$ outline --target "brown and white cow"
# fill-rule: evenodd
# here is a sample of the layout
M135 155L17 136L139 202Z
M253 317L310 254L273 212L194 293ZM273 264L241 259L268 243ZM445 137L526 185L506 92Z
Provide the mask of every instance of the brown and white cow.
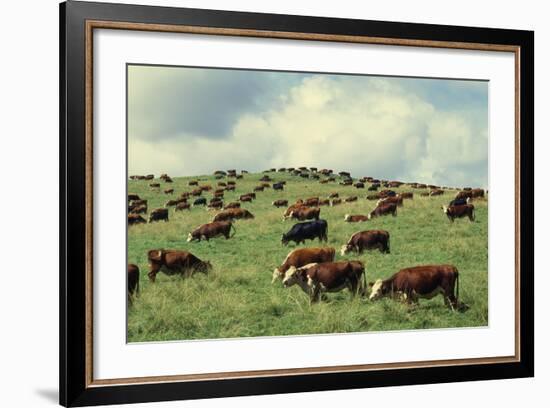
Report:
M174 193L174 189L172 188L168 189L165 189L164 192L166 194L172 194Z
M319 301L323 292L336 292L348 287L352 297L359 293L364 296L366 289L366 275L363 263L359 261L341 261L335 262L312 263L299 268L291 267L288 269L283 280L283 285L287 288L297 283L310 298L310 304Z
M334 198L336 199L332 199L331 204L331 206L334 206L342 204L342 199L338 198Z
M289 218L298 219L296 220L303 221L313 219L318 220L319 218L320 212L320 208L318 207L313 208L305 207L301 207L291 211L289 215Z
M128 264L127 269L127 278L128 298L128 302L131 304L133 300L133 296L139 294L139 276L140 272L138 266L134 264Z
M311 198L307 198L304 203L305 206L314 207L318 206L319 201L319 197L309 197Z
M253 219L254 217L252 213L245 209L239 208L231 208L233 209L228 209L220 212L213 217L213 222L220 221L231 221L237 219Z
M239 208L241 207L241 203L239 202L230 202L223 207L224 209Z
M296 203L291 205L287 208L283 214L283 220L287 220L286 219L291 217L291 213L296 210L303 207L305 208L304 204L303 204L300 199L300 202L296 202Z
M153 210L152 210L149 216L149 223L156 221L164 220L165 222L169 222L169 218L168 209L164 208L158 208Z
M403 197L399 195L395 195L397 196L391 196L382 198L377 202L376 206L384 205L392 203L396 204L398 206L403 206Z
M288 200L280 199L272 202L272 205L278 208L280 207L284 207L288 205Z
M279 279L283 279L285 274L290 267L298 268L311 263L315 263L330 262L334 261L335 253L335 249L330 247L325 247L323 248L301 248L291 251L287 256L281 266L280 266L273 271L272 279L272 283Z
M228 239L235 235L236 229L230 221L218 221L209 223L200 226L188 234L187 243L196 240L201 241L201 239L205 239L207 241L211 238L213 238L221 235ZM233 235L230 235L231 229L233 229Z
M181 202L176 205L175 210L176 211L190 210L191 209L191 205L189 203L185 202Z
M358 197L356 196L351 196L344 199L346 200L343 200L347 203L352 202L354 202L358 200Z
M462 218L467 216L471 222L475 222L475 207L471 204L467 204L463 205L455 205L447 207L448 206L442 206L443 211L448 217L449 221L454 222L454 218Z
M432 189L429 194L431 196L437 196L442 195L444 194L444 190L440 189Z
M139 224L146 223L146 220L138 214L130 213L128 215L128 225L134 225Z
M376 207L375 209L370 212L368 216L369 220L373 218L378 216L382 216L391 214L392 216L396 216L397 214L397 205L394 203L391 203L387 204L382 204Z
M342 246L341 251L341 255L343 256L353 251L360 254L365 250L379 249L383 253L390 253L390 235L388 231L382 230L369 230L365 231L361 231L353 234L348 241L346 245Z
M388 279L384 280L379 279L375 282L370 284L372 288L369 300L375 300L388 295L396 295L404 297L407 302L417 302L419 298L424 298L431 299L439 294L443 294L445 304L456 310L458 305L459 289L459 273L456 267L452 265L427 265L423 266L418 266L402 269ZM455 285L456 287L456 296L455 293Z
M368 216L362 215L354 215L346 214L344 217L344 221L347 222L364 222L369 220Z
M211 262L199 260L199 258L187 251L158 249L148 251L147 255L149 263L149 271L148 276L151 282L154 282L158 273L162 272L168 275L172 275L179 274L185 277L188 277L197 272L207 273L212 267Z

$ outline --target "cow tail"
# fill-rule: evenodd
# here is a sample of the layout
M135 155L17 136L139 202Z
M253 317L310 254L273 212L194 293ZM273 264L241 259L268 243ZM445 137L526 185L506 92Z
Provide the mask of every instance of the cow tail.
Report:
M459 274L457 270L456 272L456 276L457 280L456 285L456 300L458 306L459 298Z
M233 223L231 223L231 227L229 227L233 229L233 234L229 236L232 237L236 234L236 228L235 228Z

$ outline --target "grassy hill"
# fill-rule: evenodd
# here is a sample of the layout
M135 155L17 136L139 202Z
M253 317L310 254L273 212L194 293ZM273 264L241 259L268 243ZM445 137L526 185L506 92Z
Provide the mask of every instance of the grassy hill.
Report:
M344 223L344 214L366 214L374 208L375 202L365 200L367 190L333 183L325 184L284 173L268 173L276 181L287 180L284 192L269 190L257 193L257 200L241 205L255 214L255 220L236 221L236 234L232 239L216 238L208 241L186 243L187 234L202 223L210 222L215 212L199 207L177 213L170 209L170 221L128 227L128 262L137 264L140 269L140 294L128 311L128 340L132 342L349 332L483 326L488 325L488 217L486 200L476 200L476 222L460 219L451 225L440 206L449 202L457 191L448 190L443 196L420 197L420 191L404 186L395 191L414 191L415 197L399 208L397 217L388 216L361 223ZM311 306L308 298L297 285L286 290L279 281L271 285L272 272L296 246L292 242L286 247L281 245L281 235L289 230L295 221L282 221L283 208L274 208L271 202L282 197L292 203L297 199L318 196L325 198L332 192L338 192L342 198L357 194L359 201L334 207L321 206L321 217L328 222L328 243L307 241L306 246L333 246L337 251L336 260L358 259L364 262L368 281L388 277L402 268L415 265L446 263L454 264L460 272L460 299L471 308L462 314L445 308L441 295L429 301L422 298L417 306L411 306L389 299L372 302L360 297L351 300L348 290L327 294L327 300ZM153 285L147 279L148 266L146 251L158 248L186 250L213 264L213 271L208 275L198 274L189 279L159 274ZM150 181L128 181L128 191L149 200L149 210L163 206L167 200L193 188L187 182L193 178L216 187L217 181L212 176L174 178L171 184L161 182L161 192L152 192L148 186ZM353 233L369 229L386 229L391 234L391 254L382 254L378 251L368 251L359 256L351 254L342 257L339 251ZM249 192L258 184L261 174L246 174L237 184L236 192L225 192L225 202L236 201L241 194ZM162 194L163 188L175 188L174 196ZM213 194L205 192L204 196L209 199Z

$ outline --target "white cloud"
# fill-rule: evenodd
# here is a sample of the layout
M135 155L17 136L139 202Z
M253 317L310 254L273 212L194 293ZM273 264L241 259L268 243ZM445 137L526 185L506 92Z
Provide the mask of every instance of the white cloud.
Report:
M278 107L245 113L239 117L227 138L211 139L187 134L183 137L161 142L129 140L130 173L168 172L175 175L208 174L219 168L235 168L256 171L270 167L313 166L351 171L354 176L372 175L376 177L447 184L487 186L487 123L486 110L479 112L467 106L456 109L439 109L424 98L393 79L317 75L303 78L301 82L280 95ZM215 112L211 112L212 120L216 120Z

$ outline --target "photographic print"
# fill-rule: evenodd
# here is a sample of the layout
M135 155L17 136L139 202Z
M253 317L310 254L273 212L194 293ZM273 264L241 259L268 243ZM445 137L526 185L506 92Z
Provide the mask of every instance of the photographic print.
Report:
M347 333L375 331L440 329L488 326L488 81L344 74L127 64L127 125L128 201L127 258L128 264L127 341L138 342Z

